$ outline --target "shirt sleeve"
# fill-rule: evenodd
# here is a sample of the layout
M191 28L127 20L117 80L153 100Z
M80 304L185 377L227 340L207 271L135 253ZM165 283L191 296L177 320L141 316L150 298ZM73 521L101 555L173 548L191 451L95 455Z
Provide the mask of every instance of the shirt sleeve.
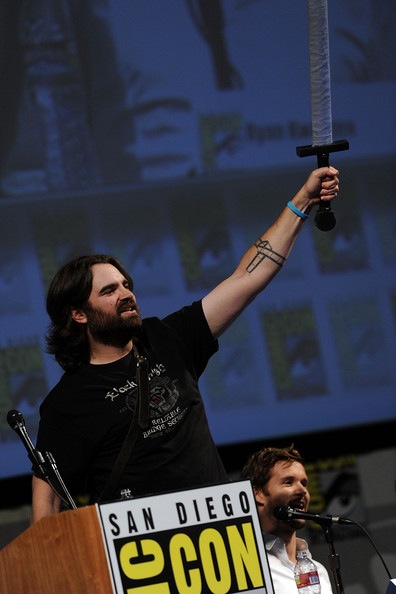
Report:
M190 305L184 307L178 311L171 314L163 319L163 323L170 328L182 343L189 346L188 351L191 352L193 368L194 366L198 377L203 373L211 356L218 351L219 346L217 340L213 337L203 311L201 300L194 302Z

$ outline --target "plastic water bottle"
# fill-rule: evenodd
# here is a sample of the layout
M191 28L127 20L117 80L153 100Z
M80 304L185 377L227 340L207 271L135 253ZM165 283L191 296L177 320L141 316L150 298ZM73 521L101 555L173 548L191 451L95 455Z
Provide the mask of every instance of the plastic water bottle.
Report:
M317 568L313 561L308 557L306 550L297 551L297 561L294 570L294 576L299 594L320 594L321 590L320 582Z

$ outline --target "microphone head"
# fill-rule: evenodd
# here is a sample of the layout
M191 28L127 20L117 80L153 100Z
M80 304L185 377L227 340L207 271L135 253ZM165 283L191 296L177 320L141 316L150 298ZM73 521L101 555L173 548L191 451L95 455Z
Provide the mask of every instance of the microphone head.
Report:
M21 412L20 412L16 410L10 410L7 415L7 421L11 428L14 429L19 426L23 426L25 425L24 418Z
M291 509L290 507L285 505L286 506L280 506L274 509L273 513L276 518L282 520L286 521L290 521L292 518Z

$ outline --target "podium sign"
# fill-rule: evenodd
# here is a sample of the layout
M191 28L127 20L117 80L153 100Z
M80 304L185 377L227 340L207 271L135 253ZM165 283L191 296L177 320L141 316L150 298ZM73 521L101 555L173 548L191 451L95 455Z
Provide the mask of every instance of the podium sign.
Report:
M103 533L110 573L115 594L231 594L239 592L261 594L274 594L271 577L254 497L250 481L244 480L231 483L97 505L98 514Z

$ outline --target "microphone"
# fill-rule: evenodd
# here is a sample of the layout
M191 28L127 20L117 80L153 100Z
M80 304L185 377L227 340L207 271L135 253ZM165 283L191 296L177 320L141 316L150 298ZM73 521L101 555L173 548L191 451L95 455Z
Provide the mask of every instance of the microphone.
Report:
M68 506L74 509L78 508L66 487L56 465L54 458L50 452L45 452L46 457L43 456L40 451L35 448L30 438L25 425L25 421L22 413L16 410L10 410L7 415L7 421L10 426L20 437L28 453L29 459L31 460L34 469L49 485L58 497Z
M25 421L22 413L16 410L10 410L7 415L7 421L10 426L20 437L28 453L28 455L35 469L39 471L40 475L47 479L48 477L46 462L43 456L34 446L29 436L25 425Z
M289 522L294 519L301 519L310 520L315 522L322 526L326 527L332 524L341 524L345 525L354 524L354 522L346 518L338 516L332 516L330 515L324 516L307 512L300 511L292 508L288 506L281 506L274 509L274 514L277 519L283 520Z

